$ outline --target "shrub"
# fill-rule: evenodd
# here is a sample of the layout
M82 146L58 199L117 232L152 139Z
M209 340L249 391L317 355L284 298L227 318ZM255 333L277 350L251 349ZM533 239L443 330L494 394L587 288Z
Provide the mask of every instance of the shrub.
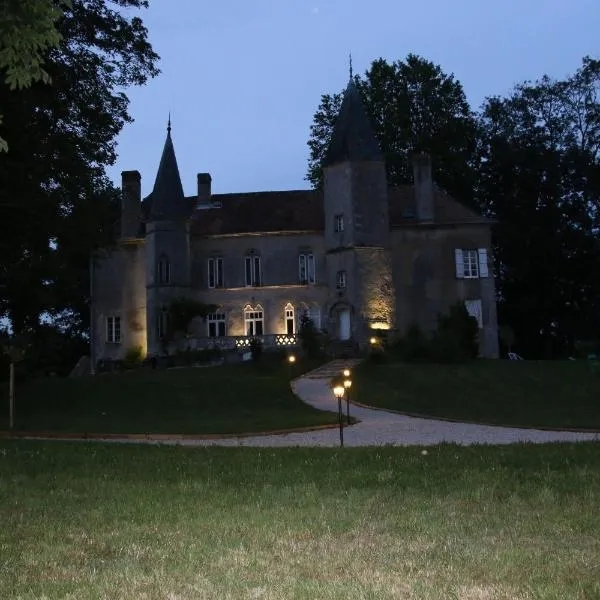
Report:
M141 346L133 346L128 349L123 360L123 364L124 368L129 369L136 368L142 365L144 359L143 350Z
M406 362L424 362L431 359L431 342L418 325L413 323L408 328L405 335L400 337L395 343L393 348L393 352Z
M255 362L259 361L263 350L263 346L261 340L257 338L253 338L250 342L250 351L252 356L252 360Z
M306 315L302 315L301 320L299 333L298 334L301 341L301 345L304 355L310 358L316 358L319 356L321 348L321 336L319 332L316 328L313 321Z
M394 344L393 351L402 361L411 362L456 363L476 359L479 353L479 345L478 340L479 330L477 321L467 311L462 303L458 303L450 307L448 314L438 315L437 329L429 336L424 333L417 324L413 324L407 329L406 334L398 339Z
M463 303L457 303L450 307L448 314L438 316L438 325L436 333L434 335L434 339L440 343L447 353L443 355L438 354L438 359L445 358L444 362L455 362L463 360L472 360L477 358L479 354L479 345L478 341L479 331L479 327L476 319L469 314ZM452 337L455 341L451 342ZM447 354L451 352L454 355Z

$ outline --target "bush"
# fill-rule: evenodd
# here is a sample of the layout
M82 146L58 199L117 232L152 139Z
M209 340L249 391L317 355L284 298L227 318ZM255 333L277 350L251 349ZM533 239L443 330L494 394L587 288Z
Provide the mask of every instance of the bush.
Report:
M440 342L447 352L457 353L451 356L449 353L438 357L445 357L444 362L454 362L477 359L479 352L479 344L478 340L479 332L479 327L476 319L469 314L462 302L451 306L447 315L438 315L438 327L434 338ZM454 338L455 342L450 342L450 338Z
M135 346L128 349L123 360L123 364L124 368L129 369L137 368L142 365L143 361L143 350L141 346Z
M399 356L400 359L407 362L424 362L428 361L432 358L431 353L432 347L431 342L421 329L417 324L411 324L408 328L406 334L398 339L395 343L392 349L393 353Z
M252 357L253 362L257 362L259 361L263 351L263 346L261 340L254 337L250 342L250 350Z
M393 352L403 361L408 362L456 363L476 359L479 354L479 345L478 340L479 330L477 320L470 316L462 303L458 303L450 307L449 312L444 315L438 315L437 329L428 337L416 324L412 324L407 330L406 334L398 339L393 348Z
M301 345L304 355L309 358L317 358L321 352L321 336L319 332L316 328L313 321L306 315L302 315L301 320L299 333L298 334L301 341Z

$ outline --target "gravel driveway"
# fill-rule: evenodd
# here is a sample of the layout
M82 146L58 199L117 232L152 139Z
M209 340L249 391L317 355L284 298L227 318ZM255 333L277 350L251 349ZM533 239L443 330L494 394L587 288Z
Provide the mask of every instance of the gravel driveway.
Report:
M371 446L392 445L396 446L419 445L432 445L446 442L464 445L477 444L505 444L521 442L543 443L550 442L600 441L600 433L586 433L551 431L458 423L405 416L381 410L375 410L351 405L351 415L361 420L358 424L344 428L344 446ZM196 446L248 446L281 447L309 446L332 447L339 446L339 428L332 428L306 432L248 437L212 439L151 439L145 440L113 439L109 441ZM340 372L342 368L355 366L349 361L334 361L292 382L292 389L302 400L320 410L337 412L337 403L328 387L331 376Z
M360 423L344 428L344 446L415 445L431 445L445 442L465 445L476 444L506 444L520 442L542 443L549 442L600 441L600 434L551 431L458 423L405 416L381 410L374 410L351 405L351 415L359 419ZM288 446L315 446L330 447L339 445L339 430L335 428L309 432L214 440L183 440L179 442L186 445L253 446L281 447ZM295 393L304 401L318 409L337 412L337 404L329 388L329 377L341 370L339 365L331 363L314 372L294 381L292 386Z

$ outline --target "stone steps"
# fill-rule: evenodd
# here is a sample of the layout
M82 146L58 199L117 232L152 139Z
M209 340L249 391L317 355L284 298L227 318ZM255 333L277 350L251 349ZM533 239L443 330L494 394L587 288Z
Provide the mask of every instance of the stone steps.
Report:
M358 358L350 358L346 359L336 359L309 372L302 376L303 378L314 379L329 379L337 375L341 375L344 369L352 369L358 365L364 359Z

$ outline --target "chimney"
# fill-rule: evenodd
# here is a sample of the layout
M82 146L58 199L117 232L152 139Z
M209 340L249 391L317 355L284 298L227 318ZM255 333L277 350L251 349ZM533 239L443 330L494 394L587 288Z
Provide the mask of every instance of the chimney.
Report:
M210 173L197 173L197 208L206 207L210 204L211 194L211 185L212 179Z
M121 174L121 186L122 190L121 203L121 237L125 239L139 237L139 233L141 210L141 176L138 170L132 171L123 171Z
M414 183L415 209L416 216L418 221L434 221L434 191L433 187L431 159L428 153L419 152L413 155L412 159Z

